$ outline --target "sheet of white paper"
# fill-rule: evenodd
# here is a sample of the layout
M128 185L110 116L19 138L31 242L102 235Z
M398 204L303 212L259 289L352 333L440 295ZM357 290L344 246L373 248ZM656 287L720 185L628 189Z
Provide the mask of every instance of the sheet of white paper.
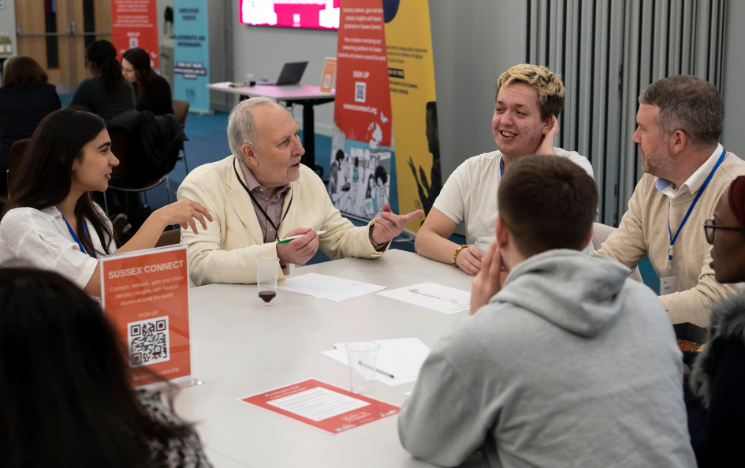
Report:
M444 313L449 314L467 311L470 307L470 292L448 287L434 283L423 283L378 293L379 295Z
M407 391L409 392L404 392L403 394L408 397L409 395L410 397L413 392L414 391Z
M321 387L311 389L268 402L268 404L316 422L321 421L371 404Z
M378 369L394 376L391 378L378 372L376 374L376 380L391 386L400 385L416 381L421 367L429 353L429 348L417 338L406 338L402 339L375 340L381 347L378 353L376 365ZM336 349L321 353L348 366L348 358L344 343L333 344Z
M278 289L308 295L314 297L338 302L384 289L386 287L362 282L313 273L309 273L302 275L288 278Z

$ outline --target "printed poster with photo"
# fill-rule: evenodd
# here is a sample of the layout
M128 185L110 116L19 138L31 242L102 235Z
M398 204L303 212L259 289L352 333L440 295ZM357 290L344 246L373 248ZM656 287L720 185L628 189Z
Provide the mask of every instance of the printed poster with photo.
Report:
M330 199L340 211L368 219L378 217L390 197L391 173L394 158L390 97L382 0L343 0L340 4L342 10L337 53L337 75L329 191Z
M99 259L102 290L101 298L102 305L120 337L131 372L133 387L139 387L161 381L153 372L158 374L165 380L184 380L191 375L190 331L189 324L189 281L186 246L174 246L106 257Z

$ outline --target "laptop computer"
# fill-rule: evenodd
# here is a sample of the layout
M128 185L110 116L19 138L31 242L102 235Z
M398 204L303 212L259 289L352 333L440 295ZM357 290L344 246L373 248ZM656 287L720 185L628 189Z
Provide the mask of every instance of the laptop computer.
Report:
M303 74L308 63L307 61L303 62L285 63L277 81L267 81L255 83L258 85L271 85L275 86L292 85L298 84Z

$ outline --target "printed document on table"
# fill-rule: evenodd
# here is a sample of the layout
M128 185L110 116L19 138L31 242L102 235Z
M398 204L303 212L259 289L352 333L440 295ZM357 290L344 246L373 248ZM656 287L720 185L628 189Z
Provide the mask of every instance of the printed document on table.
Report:
M370 403L357 399L321 387L317 387L312 389L268 402L268 404L303 417L317 422L369 405Z
M373 342L381 345L377 358L376 365L380 372L376 372L375 379L390 386L400 385L416 381L421 367L429 354L429 348L417 338L407 338L403 339L375 340ZM348 358L345 343L338 343L333 346L337 349L321 352L325 355L343 364L348 365ZM381 372L392 374L394 378L382 374Z
M385 286L380 286L362 282L313 273L309 273L300 276L288 278L282 285L278 286L279 289L337 302L385 289Z
M449 314L461 312L469 310L471 293L470 292L448 287L434 283L423 283L378 293L379 295L444 313Z

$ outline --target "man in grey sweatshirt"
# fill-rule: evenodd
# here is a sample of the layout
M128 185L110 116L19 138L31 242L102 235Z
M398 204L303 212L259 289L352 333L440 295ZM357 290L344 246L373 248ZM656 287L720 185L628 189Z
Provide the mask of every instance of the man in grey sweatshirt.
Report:
M527 156L512 164L500 184L498 198L497 241L492 244L473 283L471 316L462 321L434 347L422 368L415 389L400 411L398 430L402 445L414 456L441 466L458 466L479 448L487 467L695 467L695 459L688 439L686 413L683 399L681 355L665 309L650 288L628 279L629 269L609 258L586 256L580 252L591 239L598 194L594 181L572 162L552 156Z

